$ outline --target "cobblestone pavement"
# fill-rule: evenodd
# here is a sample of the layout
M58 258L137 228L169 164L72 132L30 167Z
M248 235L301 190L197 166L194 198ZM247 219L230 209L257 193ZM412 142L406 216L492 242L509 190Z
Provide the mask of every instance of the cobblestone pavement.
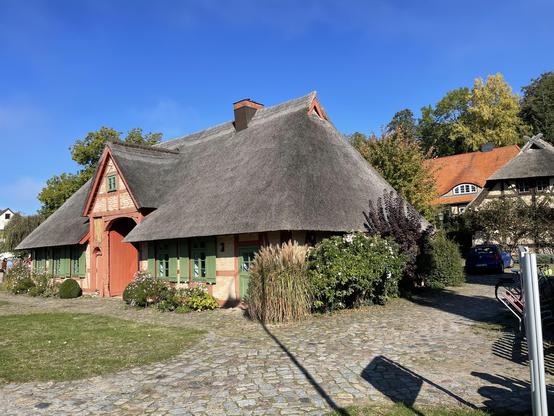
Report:
M330 409L352 405L402 401L409 404L473 405L524 411L529 403L529 371L525 363L524 347L510 333L491 329L490 324L508 318L494 298L494 277L480 277L462 287L410 300L398 299L383 307L378 306L313 318L306 322L292 325L264 327L245 318L239 309L179 315L127 308L120 300L88 298L74 300L42 299L0 293L0 299L10 303L0 307L0 315L59 310L104 314L137 321L208 329L207 335L196 345L169 361L100 377L68 382L37 382L0 385L0 415L40 414L63 415L107 414L128 415L151 414L159 415L326 414ZM547 374L547 384L552 385L554 377Z

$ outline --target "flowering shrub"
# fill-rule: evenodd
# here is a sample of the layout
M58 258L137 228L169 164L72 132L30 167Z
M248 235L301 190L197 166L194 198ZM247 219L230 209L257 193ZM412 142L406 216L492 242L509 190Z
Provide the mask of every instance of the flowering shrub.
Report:
M177 290L169 286L164 282L151 276L148 272L137 272L133 280L124 291L123 295L123 299L128 305L140 307L154 306L159 310L163 312L177 311L182 313L192 311L212 310L219 307L217 300L202 287L189 288Z
M168 300L172 295L171 290L164 282L153 277L147 272L140 271L135 274L134 279L125 289L123 293L123 300L128 304L132 306L142 307L146 307L150 305L157 304L163 300Z
M55 283L55 282L51 274L44 273L33 273L31 276L32 281L34 282L34 286L29 289L28 293L30 296L34 296L49 297L58 295L59 285Z
M17 262L13 267L9 269L5 277L4 282L6 289L10 291L15 294L26 294L35 284L31 278L31 273L29 268L22 262Z
M398 295L398 283L402 276L406 262L406 257L400 254L398 245L390 239L385 239L378 236L369 236L363 233L355 233L342 236L335 236L322 241L309 253L309 273L314 300L313 309L317 311L329 311L374 303L384 304L388 299Z

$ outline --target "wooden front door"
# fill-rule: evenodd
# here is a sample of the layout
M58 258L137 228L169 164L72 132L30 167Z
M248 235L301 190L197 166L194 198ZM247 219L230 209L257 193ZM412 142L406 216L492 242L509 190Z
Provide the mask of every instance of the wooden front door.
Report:
M239 285L240 299L244 300L248 292L248 289L250 277L250 267L254 259L255 254L258 250L258 247L251 246L247 247L243 247L239 248Z
M125 288L132 280L134 275L138 270L138 251L131 243L127 243L122 241L135 225L134 220L127 218L122 218L114 221L110 228L109 235L109 296L121 296Z

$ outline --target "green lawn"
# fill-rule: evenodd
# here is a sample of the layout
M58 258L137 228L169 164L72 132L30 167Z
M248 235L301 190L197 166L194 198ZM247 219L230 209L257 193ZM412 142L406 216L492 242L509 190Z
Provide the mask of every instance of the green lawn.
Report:
M488 413L478 410L470 409L466 407L417 407L414 409L401 404L394 404L396 405L371 407L352 407L348 408L342 412L338 412L332 413L332 415L365 416L488 416Z
M9 315L0 317L0 382L21 382L39 380L68 380L88 377L117 371L126 368L143 365L167 359L178 354L194 343L201 335L200 331L181 328L142 324L101 315L61 313L39 313L41 314Z

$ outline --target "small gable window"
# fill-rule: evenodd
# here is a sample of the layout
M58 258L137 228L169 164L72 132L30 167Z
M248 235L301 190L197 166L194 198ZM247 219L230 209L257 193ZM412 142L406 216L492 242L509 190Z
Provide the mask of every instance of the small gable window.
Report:
M6 213L5 215L5 219L7 220L11 218L11 214L10 213Z
M116 175L110 175L106 177L107 181L107 191L109 192L113 192L117 190L117 180Z
M475 193L477 192L477 188L475 185L471 184L461 184L456 186L453 190L453 194L456 195L470 194Z

